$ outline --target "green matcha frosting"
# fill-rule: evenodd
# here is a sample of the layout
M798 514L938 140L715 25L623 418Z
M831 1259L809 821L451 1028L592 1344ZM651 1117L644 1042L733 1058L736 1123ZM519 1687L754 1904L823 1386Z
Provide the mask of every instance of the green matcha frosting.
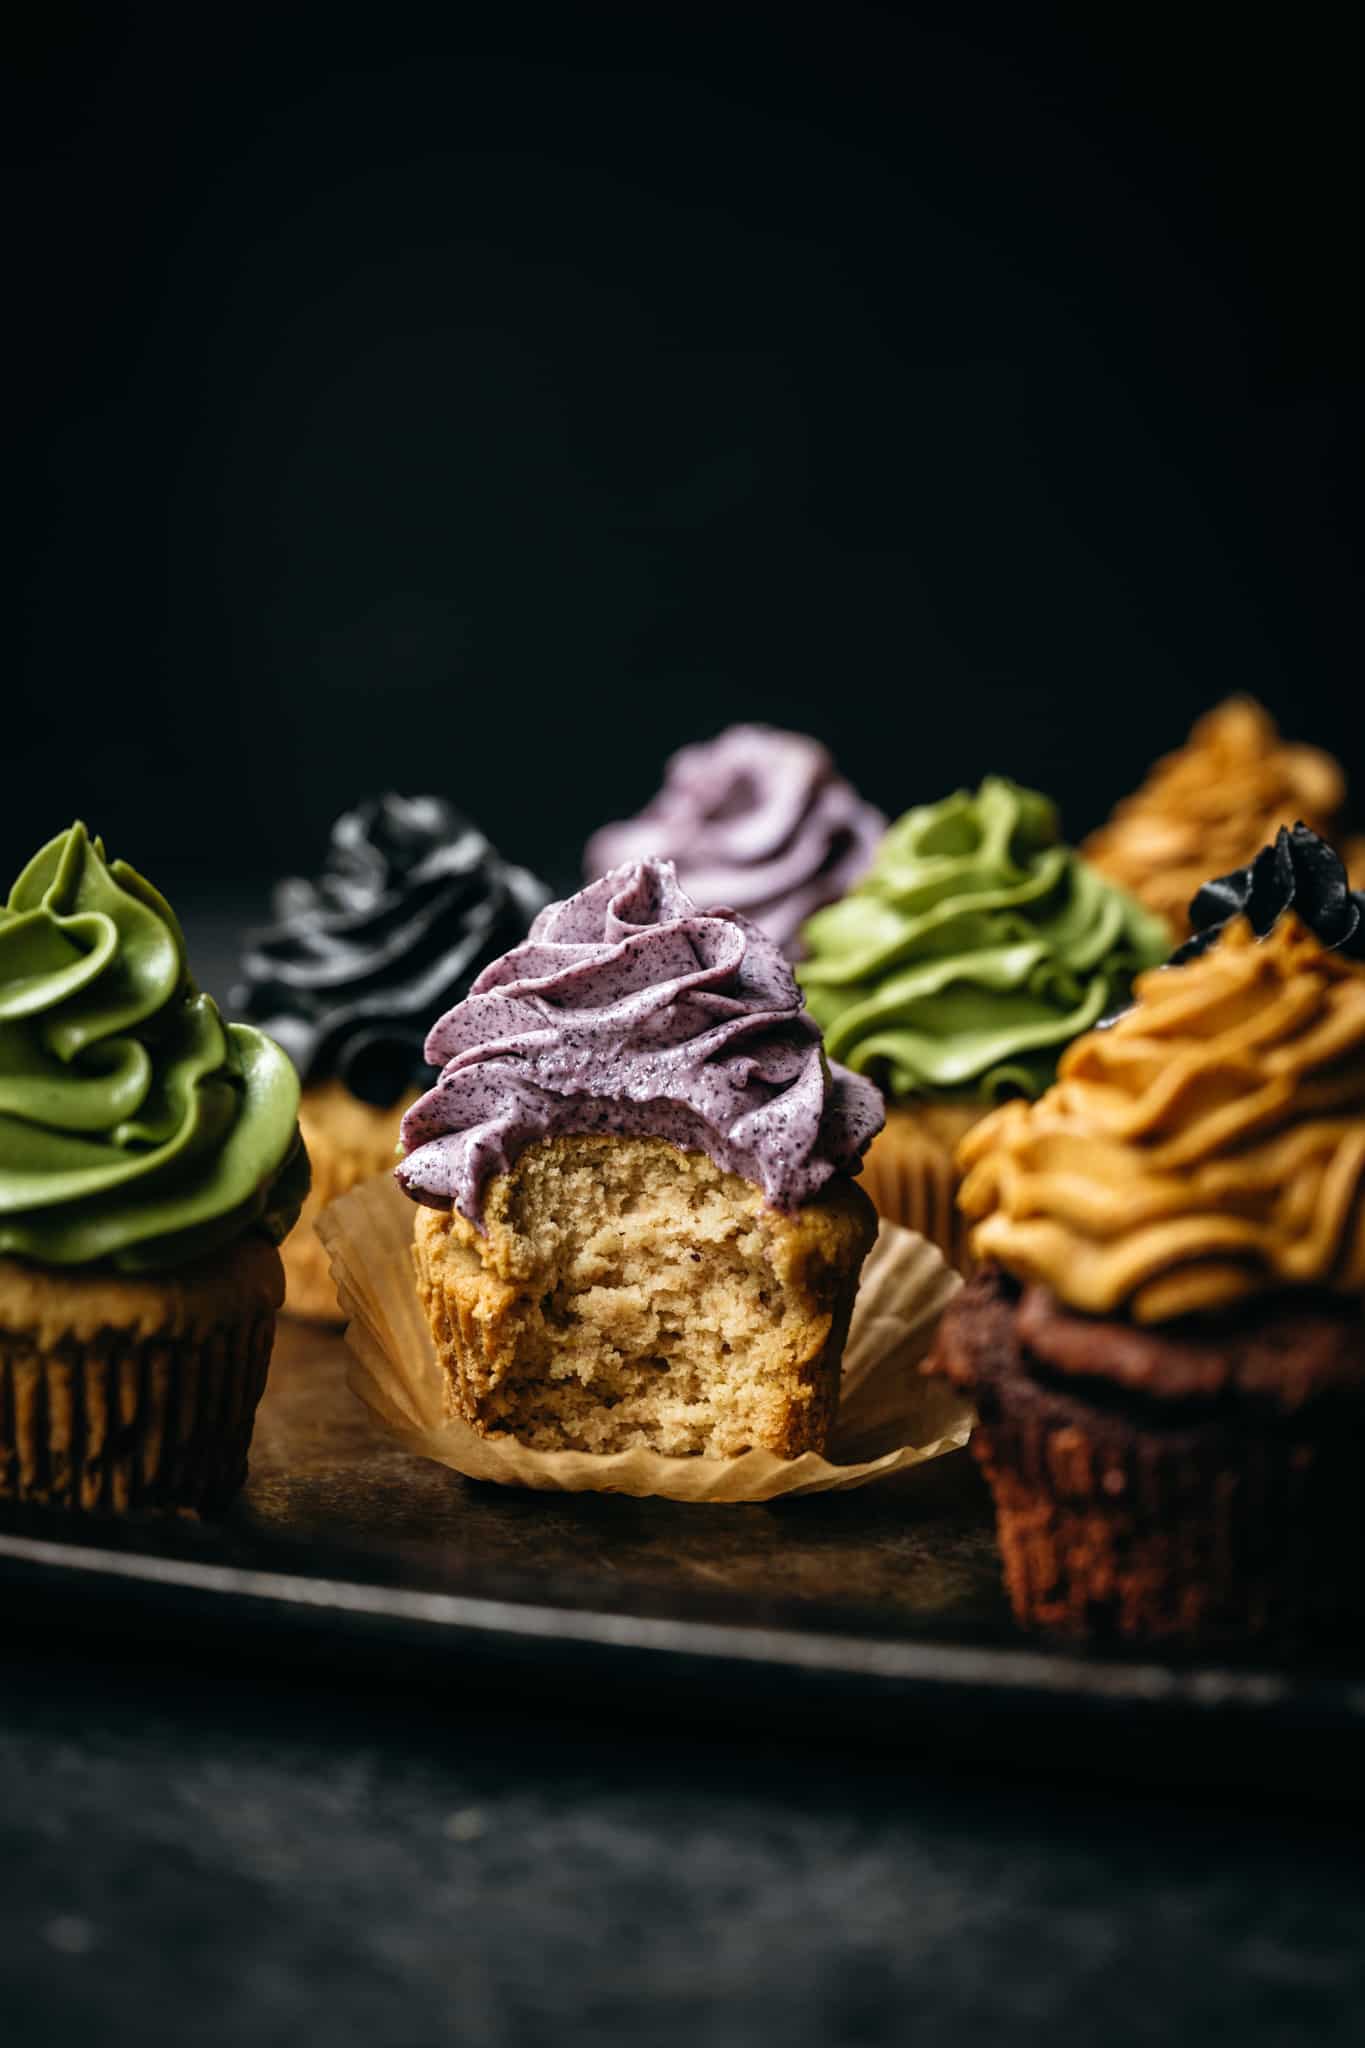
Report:
M123 861L107 862L102 844L78 823L44 847L21 873L0 913L0 1252L59 1267L104 1262L129 1271L165 1269L229 1243L255 1227L278 1241L295 1222L309 1172L297 1125L299 1085L293 1066L273 1041L250 1027L224 1023L213 1000L199 992L189 972L179 922L157 891Z
M1133 974L1164 961L1171 947L1165 926L1061 843L1057 812L1045 796L992 776L974 794L962 790L943 802L910 810L887 833L866 876L852 892L808 921L802 933L806 957L796 969L810 1010L823 1029L829 1057L877 1079L892 1100L922 1096L990 1101L1015 1092L1034 1098L1050 1084L1065 1046L1125 1000Z

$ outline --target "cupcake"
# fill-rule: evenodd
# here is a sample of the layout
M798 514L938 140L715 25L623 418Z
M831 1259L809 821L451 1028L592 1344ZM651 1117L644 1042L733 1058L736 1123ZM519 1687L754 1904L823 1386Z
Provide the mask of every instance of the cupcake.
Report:
M762 928L791 959L796 957L800 927L812 913L841 896L866 869L887 821L838 774L827 749L811 738L758 724L732 726L714 740L680 749L667 763L663 786L636 819L603 827L587 844L584 866L589 881L624 863L658 857L674 861L682 885L699 905L733 907Z
M111 862L79 822L44 847L19 875L0 914L0 1498L86 1509L219 1509L240 1487L285 1283L277 1245L296 1218L307 1187L307 1159L298 1134L299 1083L285 1054L258 1030L225 1022L191 977L178 921L156 890L123 861Z
M1327 839L1339 838L1346 792L1342 770L1328 754L1314 747L1283 742L1269 714L1249 697L1232 697L1196 722L1184 747L1158 761L1139 790L1119 804L1109 822L1082 843L1084 857L1164 919L1177 940L1188 932L1187 906L1206 876L1240 868L1283 826L1302 821Z
M1089 1635L1141 1638L1266 1635L1287 1639L1359 1627L1365 1615L1360 1566L1365 1517L1365 899L1351 896L1340 862L1314 836L1299 830L1204 896L1191 958L1140 978L1131 1010L1066 1053L1056 1086L1034 1104L1008 1103L964 1140L962 1199L982 1267L947 1311L932 1364L971 1392L980 1413L973 1446L994 1493L1005 1574L1019 1621Z
M1064 1047L1125 999L1134 973L1165 958L1170 944L1163 925L1061 843L1056 809L1045 797L993 776L979 788L909 812L886 833L869 873L851 893L807 923L799 978L830 1055L877 1082L888 1100L886 1126L869 1153L862 1182L883 1215L934 1240L953 1264L962 1268L967 1252L955 1204L958 1177L954 1156L958 1140L1003 1096L1036 1097L1051 1082Z
M248 937L236 1007L286 1048L304 1082L299 1116L313 1165L313 1187L298 1230L285 1247L289 1311L313 1319L341 1319L327 1259L312 1225L326 1204L396 1159L400 1115L431 1076L422 1056L427 1026L434 1013L460 999L482 968L522 937L549 893L525 871L504 861L481 833L440 798L387 795L364 803L336 820L324 872L316 881L288 880L275 891L276 924Z
M433 1026L426 1049L441 1078L404 1117L399 1183L420 1205L413 1244L419 1291L446 1377L450 1409L486 1437L506 1435L535 1449L729 1456L760 1447L786 1458L825 1446L837 1404L840 1364L860 1268L876 1232L875 1212L851 1176L882 1115L871 1085L828 1064L778 945L738 913L699 911L667 860L625 865L537 917L527 941L484 970L466 998Z

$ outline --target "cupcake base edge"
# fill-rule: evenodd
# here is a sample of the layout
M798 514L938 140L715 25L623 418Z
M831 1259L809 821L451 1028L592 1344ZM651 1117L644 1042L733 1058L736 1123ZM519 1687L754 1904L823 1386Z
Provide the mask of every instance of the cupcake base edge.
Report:
M1365 1580L1358 1567L1365 1536L1365 1400L1337 1393L1288 1413L1234 1397L1207 1404L1158 1401L1106 1386L1058 1384L1023 1353L1016 1330L1017 1300L997 1270L981 1271L946 1312L933 1364L973 1392L980 1416L971 1447L993 1494L1004 1579L1019 1624L1089 1641L1320 1644L1357 1639L1365 1620Z
M0 1501L93 1513L216 1512L227 1506L244 1482L256 1410L265 1387L283 1278L277 1251L260 1237L242 1241L196 1267L159 1279L20 1268L19 1286L7 1287L15 1261L0 1261ZM52 1297L43 1319L31 1313L46 1291Z

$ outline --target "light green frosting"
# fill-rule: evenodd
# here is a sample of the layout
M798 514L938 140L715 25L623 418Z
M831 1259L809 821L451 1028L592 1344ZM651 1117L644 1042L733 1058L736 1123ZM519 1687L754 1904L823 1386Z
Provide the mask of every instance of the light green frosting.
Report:
M157 891L123 861L107 863L102 844L78 823L44 847L20 874L0 915L0 1252L59 1267L104 1261L124 1270L168 1269L260 1227L277 1242L296 1221L309 1171L297 1128L299 1081L285 1053L256 1029L224 1022L213 1000L199 992L189 972L179 922Z
M1133 974L1166 960L1171 946L1165 925L1061 843L1056 809L1044 796L993 776L974 794L962 790L943 802L910 810L886 833L868 874L851 893L807 922L802 932L806 956L796 969L810 1010L823 1029L829 1057L877 1079L892 1100L921 1096L991 1101L1015 1092L1034 1098L1050 1084L1065 1046L1125 1000Z

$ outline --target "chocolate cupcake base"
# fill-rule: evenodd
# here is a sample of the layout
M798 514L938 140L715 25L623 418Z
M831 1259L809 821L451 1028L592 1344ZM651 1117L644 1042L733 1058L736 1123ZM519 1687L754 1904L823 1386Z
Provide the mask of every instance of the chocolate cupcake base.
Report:
M1173 1399L1171 1387L1141 1393L1072 1371L1062 1376L1029 1353L1020 1338L1020 1291L996 1268L980 1272L947 1311L932 1365L972 1391L980 1419L971 1444L994 1496L1003 1566L1014 1613L1021 1624L1094 1639L1317 1642L1357 1636L1365 1618L1365 1581L1359 1563L1365 1536L1365 1398L1344 1384L1331 1386L1290 1411L1229 1388ZM1258 1338L1273 1347L1279 1318L1288 1348L1304 1343L1304 1310L1264 1310ZM1057 1312L1099 1336L1106 1326Z

